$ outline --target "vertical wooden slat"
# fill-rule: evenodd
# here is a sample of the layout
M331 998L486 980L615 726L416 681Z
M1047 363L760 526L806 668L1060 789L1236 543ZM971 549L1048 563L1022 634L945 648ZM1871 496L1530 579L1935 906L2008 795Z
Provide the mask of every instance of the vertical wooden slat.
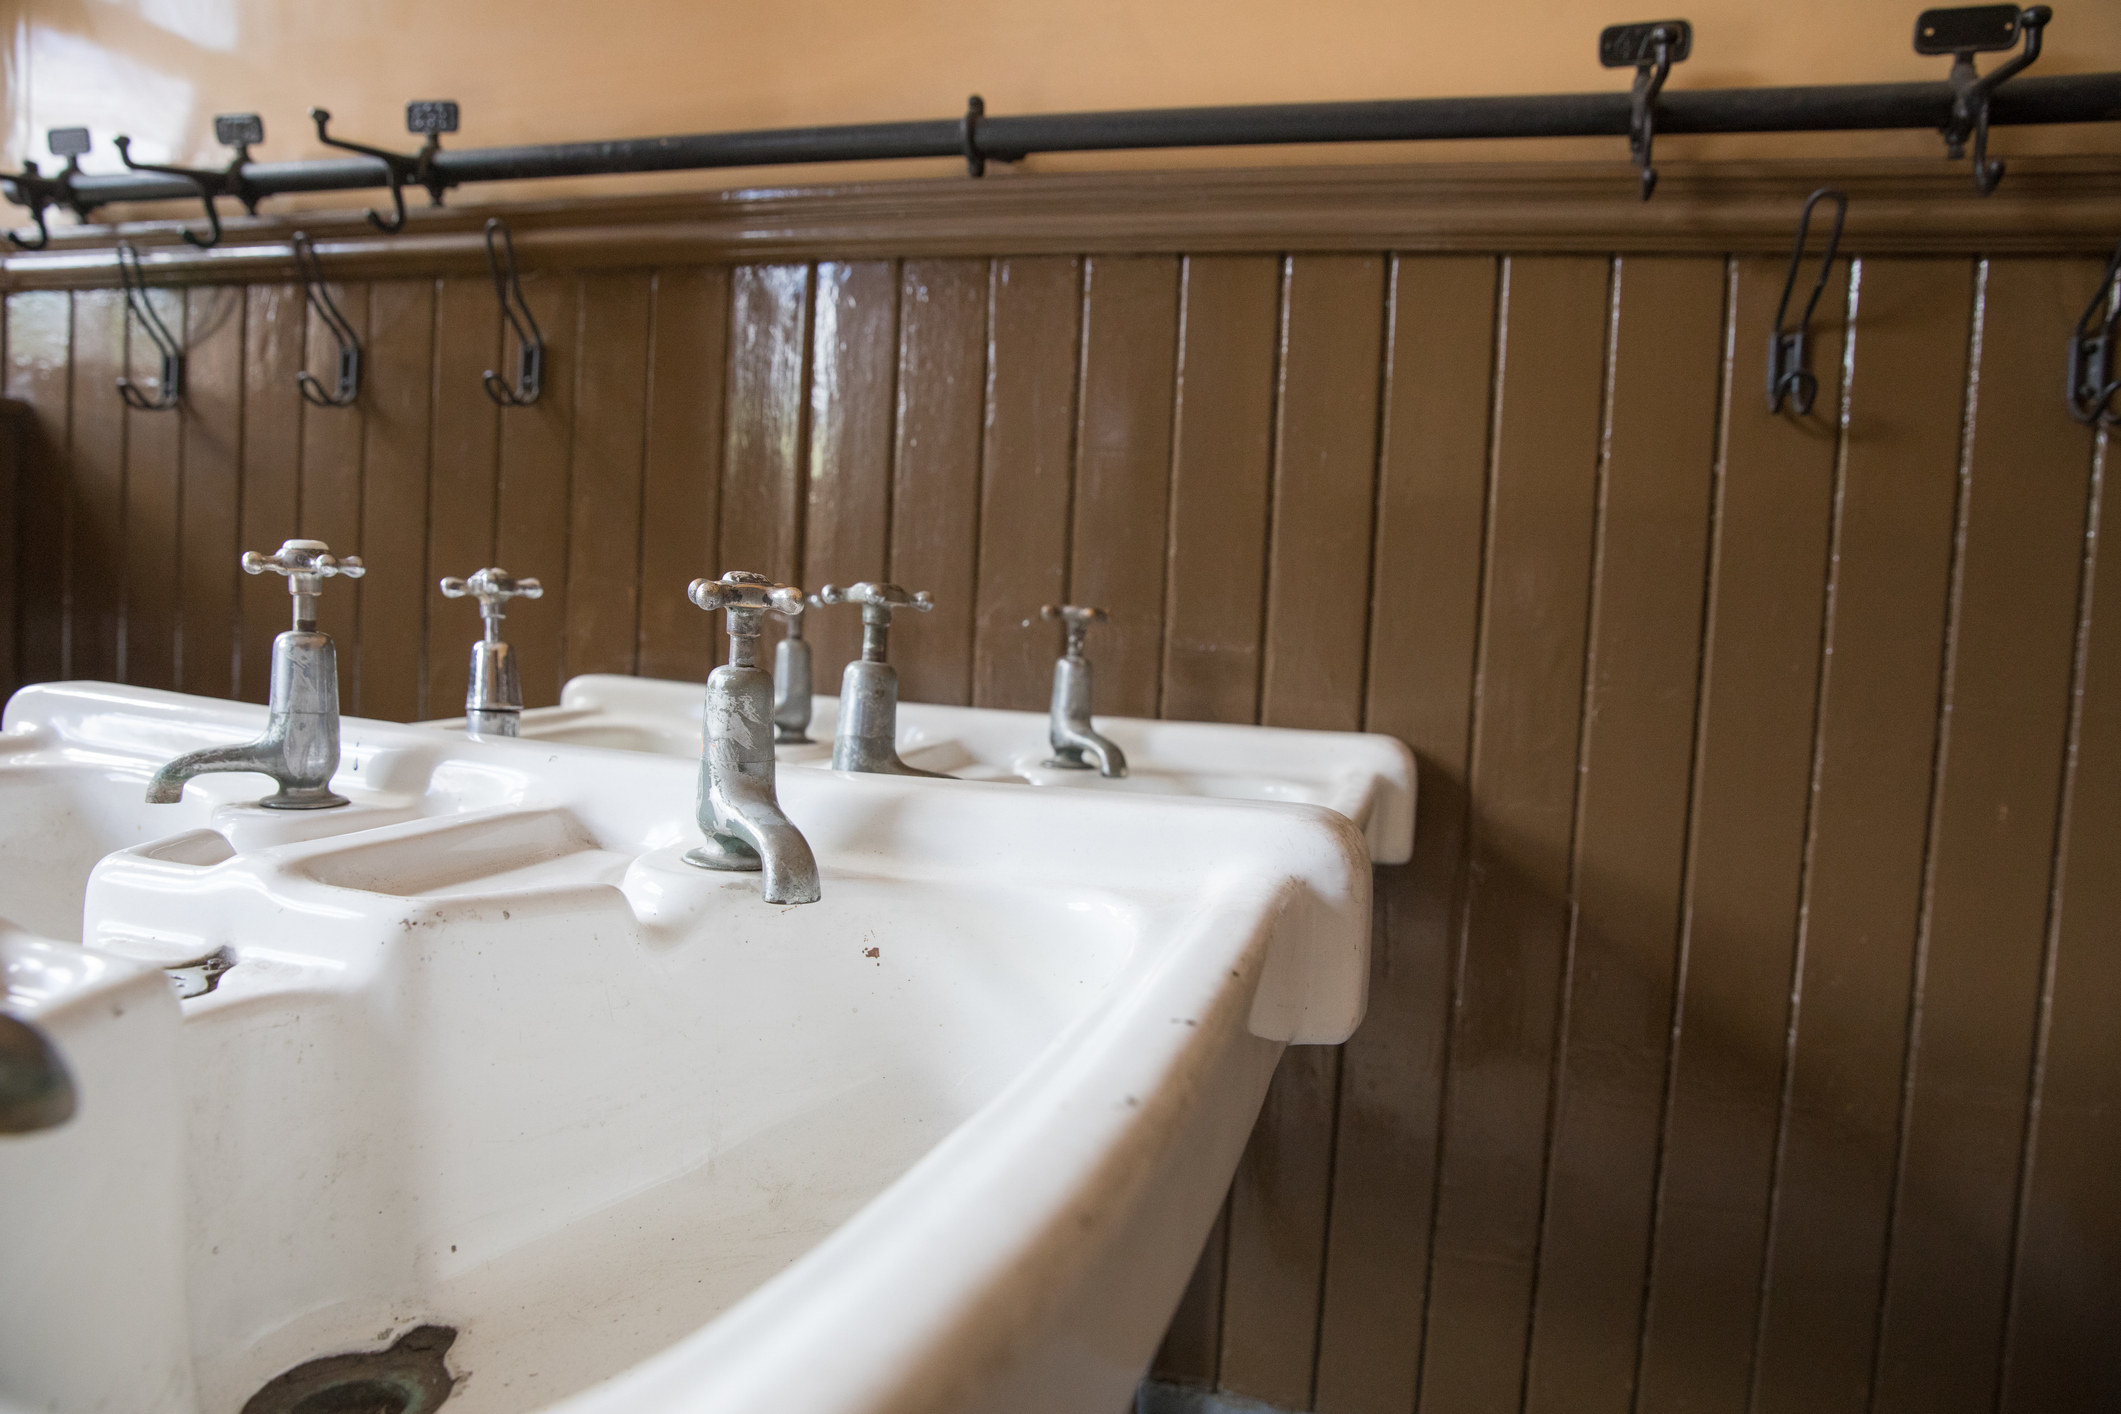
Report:
M1912 1078L1880 1331L1875 1409L1934 1412L1994 1408L2062 772L2091 448L2089 430L2071 419L2052 387L2052 330L2069 325L2096 270L2074 261L1990 261L1983 290L1974 400L1976 414L1962 501L1945 739L1941 753L1920 1003L1911 1050Z
M1616 310L1573 862L1574 914L1569 943L1525 1399L1527 1411L1628 1411L1633 1406L1644 1275L1648 1265L1657 1140L1663 1114L1691 778L1723 326L1724 274L1721 261L1629 257L1614 269Z
M1260 256L1194 256L1184 263L1178 364L1162 675L1162 716L1181 719L1249 723L1258 715L1275 368L1278 356L1280 278L1277 260Z
M809 316L812 270L805 265L741 266L732 273L725 449L719 532L720 562L709 577L734 569L763 573L782 583L800 583L803 527ZM768 614L759 646L761 663L769 663L780 635L779 616ZM720 616L716 616L717 656L722 656Z
M1512 257L1505 267L1498 394L1470 780L1475 801L1446 1076L1445 1135L1439 1170L1419 1408L1432 1414L1482 1414L1519 1407L1530 1305L1554 1027L1568 917L1569 855L1574 814L1607 308L1608 263L1597 259Z
M1152 1379L1200 1388L1213 1388L1220 1367L1228 1228L1227 1199L1203 1246L1202 1251L1151 1366Z
M802 561L804 588L814 593L821 585L885 580L889 554L897 375L900 364L898 326L900 283L894 261L820 264L816 281L808 448L808 503ZM805 636L812 646L814 690L836 694L846 663L860 652L860 612L842 607L805 615ZM930 619L909 617L893 648L899 658L931 634Z
M1930 799L1972 286L1966 261L1864 260L1857 270L1846 437L1830 581L1793 1051L1788 1060L1777 1187L1755 1378L1759 1414L1828 1414L1867 1407L1901 1099L1901 1081Z
M1082 304L1080 263L1071 257L1003 257L992 265L983 453L973 701L982 707L1038 709L1049 701L1056 641L1039 621L1040 607L1065 596Z
M1771 414L1764 407L1766 340L1786 267L1778 258L1734 261L1726 396L1683 941L1683 969L1642 1346L1639 1401L1646 1414L1744 1410L1749 1391L1802 873L1840 400L1840 367L1848 269L1838 265L1813 321L1812 366L1821 383L1811 415Z
M238 692L236 653L238 604L244 357L244 290L234 286L199 286L186 292L186 413L183 425L177 687L187 692L224 698Z
M651 289L647 274L628 272L587 276L583 281L572 465L572 516L565 611L568 673L631 673L637 643L648 344Z
M639 672L650 677L702 680L713 661L717 625L684 597L691 578L720 574L717 551L729 289L727 268L660 271L655 280L654 344L650 368L643 478Z
M298 517L302 537L326 542L335 555L362 554L362 467L366 400L345 408L305 406L302 416L301 484ZM338 580L329 584L319 599L318 628L334 638L340 655L342 703L349 709L355 699L353 678L357 665L361 610L366 598L360 580ZM338 348L323 318L308 318L305 368L334 387ZM329 286L341 312L355 330L368 328L369 285ZM285 383L256 390L262 399L293 399L301 396L292 376ZM284 577L269 575L285 593ZM278 545L259 547L268 554Z
M1367 617L1385 302L1384 262L1374 256L1303 256L1285 266L1263 680L1261 717L1273 725L1350 728L1359 725ZM1289 1408L1310 1408L1323 1275L1339 1050L1300 1046L1285 1053L1237 1174L1231 1197L1222 1382L1231 1389Z
M123 585L123 677L128 684L165 690L176 687L177 595L182 442L190 408L188 398L164 411L125 410L124 566L118 573ZM146 293L151 306L180 347L186 346L184 293L173 289L152 289ZM137 372L153 377L158 363L145 336L135 335L131 353Z
M1497 262L1484 256L1399 257L1392 282L1364 728L1397 736L1417 752L1419 774L1414 858L1408 865L1377 872L1370 1000L1364 1024L1344 1047L1315 1405L1326 1414L1403 1414L1414 1406L1435 1170L1452 925L1463 876L1467 763L1491 413Z
M890 572L895 583L932 592L937 607L926 614L902 616L892 639L904 699L965 705L971 702L974 605L979 527L979 494L987 335L988 264L980 260L921 260L905 262L901 280L897 434L891 517Z
M462 714L468 684L470 644L480 635L480 620L475 602L442 600L434 582L445 576L462 577L495 563L500 411L483 390L482 372L499 368L500 317L490 281L480 276L438 280L431 388L431 442L428 510L427 575L420 586L427 611L426 671L421 716L444 719ZM522 620L562 612L562 601L541 599L520 610ZM539 570L503 562L502 567L527 577L541 577Z
M404 721L419 716L430 571L427 562L435 287L432 279L380 282L371 287L364 355L363 405L365 422L361 541L367 571L361 581L361 644L352 683L341 683L348 710L365 717ZM342 665L353 657L341 649Z
M246 289L241 495L239 551L274 552L284 540L299 536L303 404L295 385L295 371L303 366L306 301L300 285L257 285ZM272 640L291 625L286 582L281 576L270 574L240 578L240 698L261 704L268 700Z
M30 291L6 295L7 344L4 394L19 409L21 461L16 500L17 580L22 592L18 609L17 665L20 683L47 681L64 676L70 413L72 382L72 299L65 291Z
M509 619L509 640L520 667L526 707L554 704L566 674L565 635L572 586L568 578L570 457L575 409L575 367L581 350L580 277L543 272L523 279L525 299L546 340L541 397L530 407L505 409L501 415L496 531L496 561L516 574L540 578L546 595ZM486 396L476 384L466 395ZM504 365L513 366L513 352L504 354Z
M2121 1025L2121 952L2113 920L2121 916L2121 631L2121 580L2115 556L2121 543L2121 502L2113 483L2115 443L2107 433L2101 449L2095 516L2090 526L2065 827L2060 839L2037 1113L2024 1184L2001 1407L2007 1414L2121 1408L2121 1343L2113 1340L2113 1313L2121 1309Z
M1112 619L1095 631L1096 710L1107 715L1157 716L1177 316L1177 260L1165 257L1097 256L1085 261L1075 483L1067 595L1076 604L1106 608Z
M68 608L65 677L115 681L122 673L122 613L125 567L123 526L124 442L129 415L114 382L125 367L126 307L121 291L85 290L75 294L69 473L70 509L66 575ZM152 356L142 375L156 376Z

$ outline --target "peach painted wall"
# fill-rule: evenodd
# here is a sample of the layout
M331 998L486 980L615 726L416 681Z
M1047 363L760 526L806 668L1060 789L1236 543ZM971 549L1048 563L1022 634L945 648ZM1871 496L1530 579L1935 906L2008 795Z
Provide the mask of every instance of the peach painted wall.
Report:
M1169 105L1625 88L1627 76L1597 67L1594 40L1603 23L1658 14L1605 0L1078 0L1074 3L944 0L601 0L479 0L0 0L5 25L5 161L42 154L45 127L86 122L96 133L92 170L117 166L110 138L125 131L146 160L212 161L214 112L255 109L267 120L266 161L319 154L304 113L314 103L333 110L337 132L400 145L406 99L454 96L464 105L461 146L953 115L976 90L995 113ZM1673 7L1696 24L1695 54L1671 80L1679 87L1911 80L1943 76L1946 62L1913 55L1909 38L1920 0L1691 0ZM1039 157L1031 169L1196 162L1365 161L1404 157L1625 157L1623 144L1599 141ZM2061 0L2038 73L2121 69L2121 2ZM1662 157L1939 152L1931 134L1665 139ZM701 175L540 186L541 194L845 177L848 169ZM2006 131L2000 151L2121 150L2121 130ZM950 162L868 166L867 175L946 173Z

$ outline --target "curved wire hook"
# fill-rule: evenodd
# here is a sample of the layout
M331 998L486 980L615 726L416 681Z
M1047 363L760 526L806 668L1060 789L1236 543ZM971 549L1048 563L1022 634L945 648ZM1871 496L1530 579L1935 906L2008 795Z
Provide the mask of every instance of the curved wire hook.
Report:
M404 176L400 164L407 160L399 154L375 147L333 137L326 130L332 114L322 107L311 107L310 115L315 125L318 141L324 145L354 152L375 158L384 164L394 213L388 220L372 210L366 213L368 222L381 233L394 234L401 232L408 220L402 187Z
M490 399L502 406L524 407L535 403L540 396L544 350L543 336L523 295L513 250L512 234L506 222L496 216L485 223L485 235L488 263L504 319L515 334L518 347L517 375L512 387L493 370L486 370L482 380Z
M179 167L135 162L130 155L130 138L121 134L114 140L122 161L129 170L152 172L174 177L188 182L201 199L210 228L210 234L202 239L194 230L187 229L182 232L183 240L197 248L206 249L218 245L223 235L222 223L214 202L214 193L195 171Z
M1786 399L1797 416L1809 415L1815 404L1819 380L1810 370L1807 349L1811 320L1828 281L1838 250L1849 203L1846 194L1831 188L1819 188L1809 195L1803 208L1771 335L1767 368L1767 402L1770 413L1781 412ZM1816 279L1796 329L1785 329L1784 324L1808 236L1814 209L1824 199L1835 203L1835 213Z
M336 343L338 364L336 390L327 392L322 383L305 368L295 374L302 397L316 407L348 407L358 399L362 373L362 353L358 336L333 299L325 283L312 242L304 231L295 231L289 241L297 271L305 286L307 303L329 329Z
M151 397L122 373L115 381L121 397L128 406L140 411L161 411L176 407L182 396L184 376L184 354L149 300L136 248L129 242L119 242L116 249L121 280L129 313L145 329L159 354L161 371L158 391Z
M2067 369L2066 396L2072 417L2089 425L2121 426L2121 411L2110 406L2115 393L2121 390L2121 379L2110 378L2112 354L2117 328L2121 328L2121 307L2112 307L2101 321L2102 307L2110 307L2117 277L2121 275L2121 244L2117 244L2096 290L2070 336Z
M21 174L6 179L7 193L11 199L28 208L37 233L34 240L10 227L5 233L7 241L18 249L32 252L44 250L49 244L50 234L45 214L51 199L45 189L51 180L42 178L38 162L25 158Z

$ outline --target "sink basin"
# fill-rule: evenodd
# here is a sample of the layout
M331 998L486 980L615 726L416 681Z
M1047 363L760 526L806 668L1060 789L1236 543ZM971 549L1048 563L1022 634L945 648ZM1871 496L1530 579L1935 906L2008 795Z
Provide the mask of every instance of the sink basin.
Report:
M203 798L162 834L135 842L116 787L59 785L102 810L81 848L119 844L87 872L77 945L8 936L42 980L8 1007L40 1018L81 1082L77 1120L0 1143L0 1193L55 1195L53 1223L101 1235L78 1250L8 1240L47 1219L45 1199L3 1205L0 1289L23 1294L0 1311L0 1396L37 1409L263 1413L356 1394L407 1359L446 1360L449 1414L537 1410L830 1412L1119 1409L1147 1365L1227 1186L1283 1046L1343 1040L1361 1018L1367 975L1369 869L1361 835L1332 811L785 770L779 798L818 854L825 896L813 906L765 905L757 877L688 867L697 764L660 754L465 738L348 720L340 831L241 839L240 808ZM18 696L7 717L24 774L134 784L147 757L184 750L242 707L79 684ZM212 988L178 999L148 959L226 957Z
M907 764L968 779L1134 795L1173 795L1321 805L1347 816L1361 827L1375 863L1400 864L1411 858L1416 780L1413 758L1402 742L1385 735L1097 716L1095 726L1126 752L1130 775L1109 780L1092 771L1050 767L1047 714L905 702L898 709L898 751ZM699 684L610 675L584 675L564 685L560 706L524 711L520 729L526 738L699 758L703 695ZM810 743L777 747L782 764L829 768L839 700L823 695L814 699Z

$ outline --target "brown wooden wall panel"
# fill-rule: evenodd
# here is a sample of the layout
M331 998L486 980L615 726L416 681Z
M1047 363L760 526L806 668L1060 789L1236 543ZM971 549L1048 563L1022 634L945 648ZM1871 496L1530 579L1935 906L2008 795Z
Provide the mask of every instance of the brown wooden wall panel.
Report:
M928 590L936 607L927 613L899 615L892 636L892 656L898 667L902 694L910 700L970 704L975 614L972 599L977 573L989 270L986 261L907 261L902 269L896 444L890 520L890 576L909 591ZM855 615L852 606L836 610L842 617Z
M118 291L86 291L75 297L68 475L71 492L68 526L66 579L68 610L64 674L72 678L121 680L122 672L124 438L128 411L113 383L126 367L126 307Z
M187 292L186 387L183 421L181 504L177 532L179 546L177 687L186 692L225 697L239 693L236 650L239 618L241 471L245 352L244 293L238 286L200 287Z
M111 567L122 588L121 678L131 684L162 689L176 687L178 543L170 529L179 525L183 412L180 407L156 412L126 408L122 566ZM150 290L150 306L182 347L187 338L183 291ZM153 349L144 336L134 336L133 358L143 362Z
M1910 1076L1873 1408L1881 1410L1989 1410L1994 1404L2046 932L2069 700L2092 438L2052 393L2052 330L2069 324L2097 270L2075 262L1993 261L1985 270L1973 376L1974 425L1961 491L1944 737L1939 754L1919 1012L1910 1046Z
M2121 1389L2121 1344L2112 1339L2112 1313L2121 1309L2121 1026L2121 948L2114 922L2121 914L2121 613L2121 585L2111 547L2121 543L2121 501L2113 486L2114 444L2108 434L2101 436L2081 591L2066 797L2051 917L2033 1125L2029 1126L2000 1404L2008 1414L2110 1407Z
M541 396L531 407L508 407L501 413L495 522L497 562L516 573L540 579L548 596L509 618L509 640L519 665L526 707L554 704L566 675L567 608L571 595L568 566L577 359L581 353L582 280L571 276L525 278L524 297L539 327L547 333ZM504 354L503 367L513 368L513 351Z
M1082 346L1072 530L1066 594L1071 603L1105 608L1112 618L1096 632L1096 708L1112 715L1157 716L1177 323L1178 266L1176 260L1157 257L1099 257L1085 262Z
M1040 607L1066 599L1082 299L1081 262L1070 258L1030 257L996 260L991 271L987 395L984 421L973 701L983 707L1037 709L1048 703L1058 631L1039 622Z
M1400 1414L1413 1407L1420 1358L1454 922L1462 879L1467 806L1466 777L1491 419L1497 262L1479 257L1406 258L1395 261L1390 297L1365 728L1397 735L1416 751L1420 775L1414 860L1402 868L1379 870L1368 1020L1344 1048L1315 1404L1330 1414Z
M719 512L725 351L728 332L728 272L710 269L660 273L656 278L644 456L639 671L649 677L702 679L715 661L716 625L685 598L690 579L721 572L715 567Z
M823 264L817 268L813 323L803 583L806 589L888 579L899 358L900 275L895 261ZM843 607L805 613L804 634L812 646L814 691L837 694L847 662L860 655L860 611ZM928 632L907 620L913 633Z
M1184 266L1178 360L1162 674L1162 715L1179 719L1247 723L1258 720L1274 408L1274 381L1279 362L1280 268L1271 258L1253 256L1189 257Z
M295 387L295 374L303 365L306 305L302 286L260 285L246 290L240 533L240 550L272 554L284 540L299 536L303 412L306 406ZM267 700L273 639L291 625L286 580L277 574L243 575L239 582L241 698L261 704Z
M1534 1279L1551 1062L1568 918L1569 876L1608 311L1609 262L1577 258L1512 258L1505 267L1499 381L1472 760L1471 860L1446 1077L1445 1137L1440 1158L1419 1408L1429 1414L1480 1414L1519 1406Z
M549 612L566 614L566 676L589 672L628 673L635 671L642 531L644 435L651 283L645 272L586 277L582 284L571 488L565 606L553 605Z
M732 275L725 425L726 442L720 503L719 562L707 578L735 569L765 574L784 584L798 580L802 542L804 447L807 434L809 319L812 271L805 265L739 267ZM780 635L778 615L768 614L761 640L759 662L768 663ZM719 637L722 627L717 614L714 630Z
M449 247L338 265L369 373L357 408L308 407L293 379L334 352L296 287L278 264L156 265L191 373L181 411L125 413L111 381L147 351L108 287L10 291L0 352L17 432L11 621L0 676L99 675L263 698L269 642L289 621L284 580L239 575L235 555L308 532L369 560L370 578L326 594L349 713L454 716L478 616L432 583L497 561L550 587L508 617L533 703L582 670L638 671L697 683L720 652L720 624L683 599L687 579L744 567L805 584L889 576L938 598L894 640L907 697L1043 708L1058 637L1041 603L1103 603L1116 621L1091 636L1099 711L1369 729L1407 740L1422 764L1415 859L1377 872L1369 1019L1348 1046L1290 1052L1155 1367L1163 1377L1331 1414L1626 1410L1633 1414L2121 1407L2121 1370L2105 1330L2121 1300L2120 956L2107 880L2121 875L2116 593L2099 579L2111 449L2062 414L2053 365L2100 268L2067 244L1986 262L1963 232L1942 259L1862 257L1836 267L1813 327L1814 413L1769 414L1760 388L1784 261L1687 229L1441 255L1286 239L1286 213L1191 244L938 242L915 192L834 248L728 266L629 241L528 241L529 291L548 344L540 404L503 412L479 382L508 358L490 281ZM827 691L859 631L847 610L810 621Z
M437 281L432 382L433 394L427 523L427 575L463 577L495 563L500 410L486 395L480 378L485 370L501 368L501 320L489 279L447 278ZM434 719L462 715L469 679L469 645L480 636L480 617L474 600L444 600L423 580L429 634L420 713ZM561 605L540 600L517 611L521 618L555 613ZM538 570L501 561L500 567L544 581Z
M1614 269L1616 311L1599 512L1573 873L1574 907L1562 1006L1525 1401L1527 1411L1625 1412L1633 1408L1644 1274L1648 1265L1659 1131L1663 1120L1695 739L1705 576L1724 309L1724 270L1719 261L1627 256Z
M1972 297L1972 269L1965 261L1863 261L1856 271L1846 441L1828 589L1829 611L1817 739L1794 1052L1789 1056L1779 1175L1755 1375L1760 1414L1820 1414L1868 1407L1901 1111L1904 1053L1927 842Z
M1786 268L1781 260L1749 259L1733 262L1722 428L1677 1011L1638 1380L1644 1414L1743 1411L1747 1406L1782 1081L1788 998L1797 938L1840 406L1841 347L1848 286L1848 266L1837 266L1813 323L1813 366L1821 385L1811 414L1769 413L1764 405L1766 342Z
M6 365L4 395L17 411L23 459L17 475L14 532L18 544L17 681L24 683L58 679L66 674L64 647L67 628L66 549L70 494L69 461L73 296L59 290L13 293L6 298Z
M378 282L371 287L364 351L364 430L360 542L366 571L360 582L363 645L351 664L342 650L342 695L350 711L368 717L407 721L419 717L422 653L407 652L407 646L425 643L429 604L440 600L427 562L433 344L436 312L433 280Z

